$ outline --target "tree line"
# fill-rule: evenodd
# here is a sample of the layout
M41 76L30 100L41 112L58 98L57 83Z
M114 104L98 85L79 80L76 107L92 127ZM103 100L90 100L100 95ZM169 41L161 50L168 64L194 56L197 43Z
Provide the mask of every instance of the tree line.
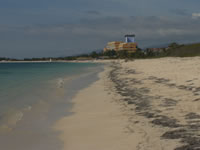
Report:
M98 52L94 51L90 53L73 56L59 57L51 57L33 58L15 59L12 58L0 57L0 61L51 61L49 60L55 61L64 60L62 61L78 60L85 59L83 60L92 59L136 59L155 58L171 56L179 56L181 53L179 50L180 49L186 49L188 46L189 45L181 45L174 42L174 43L169 44L169 46L165 48L159 48L158 50L154 51L154 49L148 48L147 48L143 50L139 48L137 48L136 52L120 51L111 50L104 52L102 51ZM199 44L195 52L199 50L199 55L200 53L200 44ZM191 48L193 46L189 46ZM177 55L178 52L179 55ZM175 54L176 51L176 55Z

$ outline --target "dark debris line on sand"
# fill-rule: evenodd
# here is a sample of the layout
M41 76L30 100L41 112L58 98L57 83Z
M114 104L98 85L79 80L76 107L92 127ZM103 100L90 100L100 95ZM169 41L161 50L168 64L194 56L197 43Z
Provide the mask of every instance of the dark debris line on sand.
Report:
M152 76L151 76L147 79L152 80L156 83L162 84L167 86L170 87L179 88L177 89L188 91L193 91L191 92L195 95L200 95L200 87L191 86L194 84L186 85L188 86L184 85L177 85L174 83L169 83L170 80L168 79L163 78L159 78ZM194 80L189 80L185 82L190 82Z
M127 104L136 106L136 109L132 109L130 110L134 110L137 114L145 117L149 119L149 120L152 124L164 127L167 127L172 130L167 132L163 134L161 138L170 139L180 139L183 144L184 142L184 146L179 147L174 150L200 150L200 135L197 135L197 131L200 129L200 116L196 114L192 113L189 114L185 116L185 119L189 121L187 125L183 125L179 124L178 120L177 120L173 118L169 118L168 116L160 115L159 110L156 110L151 107L151 103L152 99L158 99L163 97L149 96L148 94L151 90L147 88L136 88L132 89L127 85L131 83L135 85L140 84L142 84L142 82L137 80L138 79L128 79L130 78L121 79L119 76L120 73L124 71L128 74L137 74L136 70L132 69L130 70L126 70L121 67L119 63L113 63L112 65L112 69L109 75L109 77L113 83L114 83L116 92L121 95L123 99L122 100L127 102ZM175 87L179 89L188 90L192 90L193 87L179 86L175 84L170 84L168 79L154 77L152 76L147 79L152 80L158 84L164 84L167 86L171 87ZM175 106L177 102L174 100L165 98L165 103L163 107L173 106L174 105ZM199 88L195 88L194 93L195 94L198 90L199 92ZM195 119L199 119L199 123L198 121L194 122L194 120L191 124L191 121Z

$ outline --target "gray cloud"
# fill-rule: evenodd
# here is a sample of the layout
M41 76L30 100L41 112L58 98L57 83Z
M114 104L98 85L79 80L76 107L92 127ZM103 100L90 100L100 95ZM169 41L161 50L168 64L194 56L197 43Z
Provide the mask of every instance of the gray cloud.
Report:
M95 10L90 10L86 11L87 14L94 15L101 15L101 13L99 11Z
M183 9L178 8L174 9L171 9L170 12L177 15L184 16L189 16L191 14L189 14L187 9Z
M150 45L159 45L163 43L168 43L172 41L183 42L193 42L200 41L200 20L199 9L200 1L194 0L181 0L181 6L180 4L180 0L111 0L68 0L66 1L62 0L58 1L52 0L33 0L35 1L20 0L16 1L12 0L1 0L0 5L0 56L19 57L51 56L70 55L87 52L96 49L102 49L108 41L119 40L124 40L124 34L131 33L136 33L136 40L140 47L146 47Z
M199 19L200 17L200 13L192 13L192 18L195 19Z
M200 41L200 19L192 19L192 17L185 16L183 17L160 17L152 16L140 17L136 16L126 17L114 16L104 17L102 16L98 18L84 19L83 18L80 22L71 24L42 25L22 26L16 26L10 27L6 26L0 26L0 34L1 32L0 40L2 48L1 50L7 51L6 54L10 54L8 50L12 47L14 47L19 50L14 54L19 53L20 49L26 49L26 52L22 52L28 57L41 56L47 56L47 54L51 56L59 56L70 55L87 52L98 49L102 49L106 44L107 42L112 41L124 40L124 35L128 33L132 33L136 34L136 40L140 47L147 47L152 45L169 43L174 41L182 43L185 42L195 42ZM6 39L9 39L10 45L6 41ZM1 36L6 34L8 36ZM44 48L46 51L42 52Z

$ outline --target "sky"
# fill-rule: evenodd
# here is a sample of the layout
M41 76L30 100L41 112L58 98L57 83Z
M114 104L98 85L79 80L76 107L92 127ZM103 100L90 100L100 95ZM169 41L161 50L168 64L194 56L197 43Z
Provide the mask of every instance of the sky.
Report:
M24 58L41 57L55 57L75 55L103 49L107 42L112 41L124 41L124 35L132 33L136 35L136 41L141 48L151 47L165 45L172 42L185 43L191 43L200 42L200 12L199 8L200 4L200 0L0 0L0 57Z

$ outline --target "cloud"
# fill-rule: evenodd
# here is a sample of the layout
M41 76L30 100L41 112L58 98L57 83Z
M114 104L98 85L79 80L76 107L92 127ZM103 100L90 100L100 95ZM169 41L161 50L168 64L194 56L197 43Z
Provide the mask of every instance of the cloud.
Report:
M200 34L200 21L195 21L189 17L177 18L179 17L162 17L150 16L142 17L134 16L128 17L111 16L107 17L94 18L86 19L82 19L81 22L72 24L66 24L47 26L38 26L28 27L23 31L30 35L38 35L58 36L63 37L63 36L75 39L79 42L83 41L84 36L85 45L86 49L88 45L92 46L89 39L104 41L119 40L123 40L124 34L131 33L135 33L138 40L141 41L147 40L145 43L150 43L153 41L161 40L165 41L169 41L173 39L177 40L185 38L186 40L190 37L195 36ZM98 48L102 47L101 42L98 43ZM143 42L141 42L141 46L143 46Z
M85 12L88 14L93 15L101 15L101 13L99 11L95 10L90 10Z
M54 24L49 24L25 26L0 26L0 37L1 47L5 47L6 51L5 53L10 52L7 50L13 48L22 50L25 49L27 54L32 57L40 55L44 56L47 54L52 56L71 55L79 53L83 53L97 49L101 49L105 46L107 42L112 41L124 41L124 35L128 33L132 33L136 34L136 41L140 47L147 47L152 45L163 44L169 43L174 41L179 43L200 41L199 34L200 36L200 20L195 20L188 16L177 17L155 16L133 16L129 17L117 16L101 16L99 17L83 19L79 22L72 23ZM6 40L13 44L6 44ZM28 50L32 52L27 51Z
M197 19L200 18L200 13L192 13L192 17L193 19Z
M200 41L200 22L198 8L200 1L192 0L193 1L183 0L180 6L180 0L170 0L166 1L162 0L86 0L71 0L65 1L61 0L57 1L51 0L37 0L29 2L26 0L19 0L16 2L13 0L1 0L0 11L0 49L1 55L24 56L49 55L56 56L61 54L64 55L69 55L86 52L90 50L103 48L108 41L119 40L124 40L124 35L128 33L132 33L136 34L136 40L140 47L147 47L148 45L152 45L164 43L168 43L171 41L181 42L196 41Z
M188 16L189 14L187 10L185 9L177 9L179 8L170 10L171 13L182 16Z

